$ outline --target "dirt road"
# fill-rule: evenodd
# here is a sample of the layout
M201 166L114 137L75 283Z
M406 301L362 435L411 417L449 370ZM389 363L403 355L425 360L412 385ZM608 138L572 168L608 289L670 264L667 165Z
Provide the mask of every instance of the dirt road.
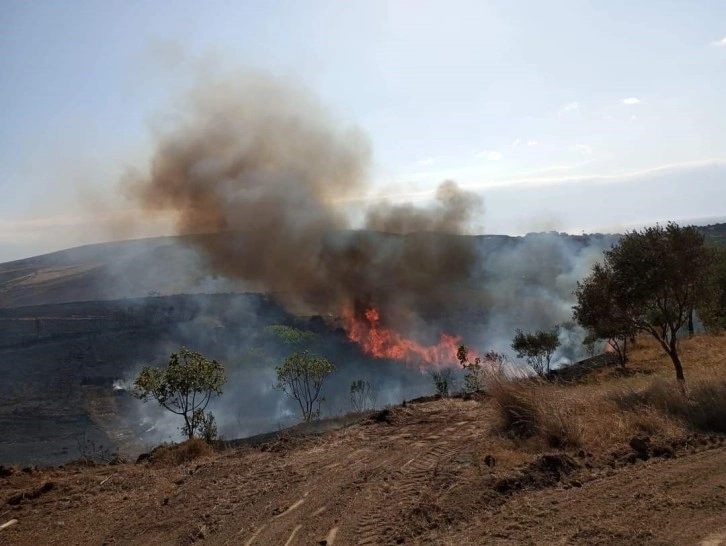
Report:
M683 449L672 459L653 458L616 468L578 453L551 458L564 464L552 474L545 468L539 476L531 470L539 454L497 451L497 460L486 457L491 435L482 424L488 417L479 403L462 401L443 401L397 409L373 421L305 440L283 438L264 450L252 449L225 453L173 468L158 468L144 464L17 473L0 480L0 499L11 501L0 507L0 524L14 517L18 523L0 532L1 544L158 544L285 545L442 544L446 545L585 544L685 545L714 546L726 543L726 449L720 437ZM530 468L529 474L515 469Z

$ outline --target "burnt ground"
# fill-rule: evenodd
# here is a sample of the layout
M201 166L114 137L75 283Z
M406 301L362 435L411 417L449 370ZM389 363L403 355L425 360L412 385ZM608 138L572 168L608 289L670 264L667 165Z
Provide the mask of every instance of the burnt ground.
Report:
M232 545L361 544L432 544L455 545L576 544L709 545L726 544L726 449L723 436L692 435L659 447L656 440L642 459L627 443L597 455L578 450L541 452L494 437L488 424L492 419L491 404L474 400L448 399L394 408L352 426L313 437L299 438L282 436L262 446L232 449L170 468L150 463L40 470L34 469L4 471L0 483L0 525L14 518L18 523L0 531L2 544L228 544Z

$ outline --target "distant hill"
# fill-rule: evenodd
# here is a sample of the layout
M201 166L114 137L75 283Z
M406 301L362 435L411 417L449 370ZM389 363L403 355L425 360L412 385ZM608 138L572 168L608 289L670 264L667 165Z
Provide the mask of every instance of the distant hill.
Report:
M200 256L190 246L195 236L164 237L88 245L25 259L0 264L0 307L14 307L86 301L120 299L152 295L212 291L209 285L215 282L215 276Z
M718 223L701 227L701 230L705 233L706 243L715 246L726 247L726 223Z
M203 238L219 238L213 244L228 243L221 239L231 234L213 234L153 238L88 245L0 264L0 308L131 298L189 293L246 292L255 290L241 282L235 282L218 276L195 247ZM474 242L494 251L520 238L495 235L471 237ZM382 237L399 237L382 233L376 235ZM346 236L344 232L333 236Z
M57 252L0 264L0 307L17 307L87 301L108 300L189 293L237 292L253 290L241 282L231 282L218 276L194 247L200 238L221 237L225 235L187 235L122 241L82 246ZM577 245L587 245L593 242L605 242L606 247L618 236L598 234L580 235L530 233L523 237L500 235L486 235L470 237L483 253L499 251L505 248L513 248L525 241L536 242L537 237L554 235ZM726 223L702 226L708 244L726 246ZM380 234L381 238L394 235Z

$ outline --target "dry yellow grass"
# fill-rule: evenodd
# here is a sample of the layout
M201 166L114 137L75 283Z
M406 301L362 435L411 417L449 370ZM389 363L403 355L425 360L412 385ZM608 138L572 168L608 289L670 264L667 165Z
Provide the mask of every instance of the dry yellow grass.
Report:
M214 452L213 448L203 440L198 438L193 438L178 444L164 445L158 446L151 452L149 460L152 464L162 466L177 466L199 458L211 456Z
M571 448L582 447L592 452L604 454L615 445L627 443L632 436L640 434L668 439L682 437L692 432L713 433L726 433L726 335L699 335L682 341L682 359L689 388L689 397L685 399L679 391L670 359L654 340L642 337L635 343L627 369L608 368L596 371L580 385L559 385L536 380L522 381L492 380L490 390L498 421L494 429L504 436L519 442L519 447L532 450L544 448Z

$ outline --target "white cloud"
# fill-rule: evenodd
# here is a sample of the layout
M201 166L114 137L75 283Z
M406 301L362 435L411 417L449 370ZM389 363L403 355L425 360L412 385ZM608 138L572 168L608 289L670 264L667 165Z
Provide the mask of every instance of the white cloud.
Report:
M516 138L511 144L511 148L515 148L519 146L522 142L523 141L519 138Z
M435 159L430 157L416 162L415 165L420 167L433 165L435 163Z
M575 101L566 104L561 108L560 112L578 111L580 108L580 103Z
M720 40L713 42L712 45L718 47L726 47L726 37L725 37Z
M497 151L485 150L476 154L477 159L483 159L487 161L497 161L502 158L502 154Z
M527 146L535 146L539 144L538 141L534 140L530 140L528 141L527 142Z
M573 150L584 155L590 155L594 152L591 146L583 144L578 144L573 147Z
M636 97L627 97L629 98L622 99L620 102L624 105L628 106L632 106L641 104L642 101Z
M557 186L562 184L599 183L618 183L644 176L657 176L671 172L687 171L705 168L710 172L715 169L720 172L726 172L726 157L688 162L662 165L645 169L608 174L594 172L575 174L564 173L582 171L582 168L592 163L592 159L588 158L572 164L559 164L529 172L523 172L510 177L490 178L490 168L482 165L471 165L453 169L424 173L392 181L396 183L403 183L412 180L427 181L431 183L430 187L412 192L396 192L388 191L376 197L363 196L351 201L364 201L399 198L403 200L430 198L435 192L433 188L441 179L454 178L461 181L461 188L477 190L523 186Z

